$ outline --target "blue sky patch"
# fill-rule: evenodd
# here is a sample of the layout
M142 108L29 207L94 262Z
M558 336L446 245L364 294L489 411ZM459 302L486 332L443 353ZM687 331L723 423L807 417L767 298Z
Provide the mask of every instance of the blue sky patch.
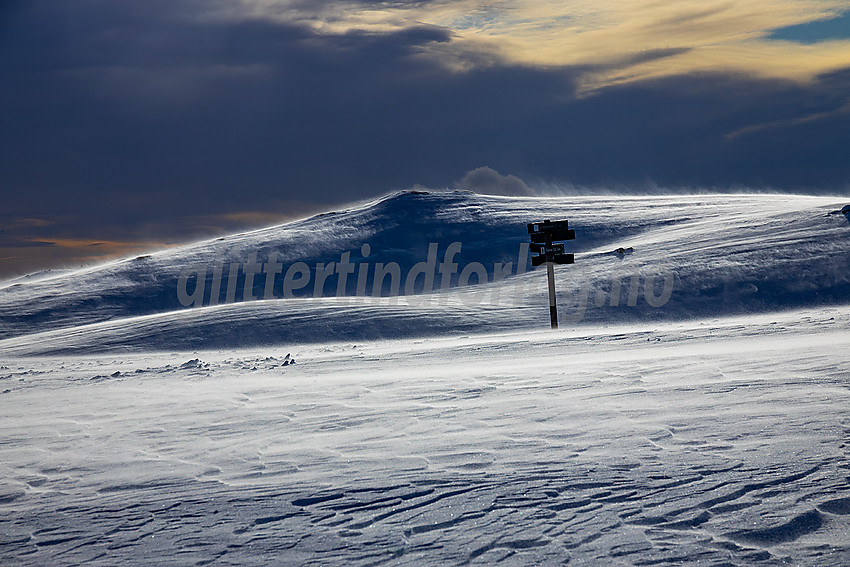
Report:
M850 39L850 12L846 12L840 16L829 20L824 20L777 29L769 37L769 39L793 41L795 42L809 44L817 43L822 41L840 39Z

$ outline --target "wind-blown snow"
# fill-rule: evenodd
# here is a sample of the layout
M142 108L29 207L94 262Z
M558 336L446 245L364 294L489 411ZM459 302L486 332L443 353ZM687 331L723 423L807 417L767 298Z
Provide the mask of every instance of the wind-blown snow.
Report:
M17 280L0 291L0 563L18 565L211 564L386 565L543 564L610 565L848 565L850 559L850 354L846 349L850 316L849 225L835 200L808 197L720 196L536 199L404 193L350 210L77 272ZM549 331L544 270L414 299L306 297L184 308L176 298L177 277L187 264L244 261L254 251L261 260L276 250L283 264L331 262L370 243L370 262L398 262L405 271L426 258L429 242L439 243L438 263L451 242L464 242L457 263L482 262L492 280L494 263L516 262L527 221L568 218L577 231L576 264L557 268L563 328ZM653 274L676 276L670 299L658 307L650 305L644 284ZM633 276L640 284L634 305L629 304Z
M557 267L562 318L569 324L683 319L845 304L850 296L850 226L842 215L828 215L842 204L825 197L714 195L628 198L620 197L516 198L483 196L465 192L437 193L402 192L356 208L38 280L12 284L0 289L0 350L31 354L122 348L195 348L289 342L312 342L527 328L548 324L544 270L531 271L530 262L520 254L520 245L527 240L525 222L569 218L577 239L569 244L576 253L576 265ZM501 284L489 283L480 308L465 300L474 289L457 290L457 274L444 298L417 302L411 311L405 297L394 306L388 301L360 302L358 308L346 309L344 297L312 297L312 285L295 294L297 300L242 301L245 277L240 269L233 288L235 302L227 302L228 267L244 265L253 256L262 264L275 253L284 273L277 274L272 297L281 298L284 274L295 262L304 262L315 273L316 263L339 262L342 254L349 253L353 264L398 263L402 275L427 258L429 243L436 243L438 264L453 241L463 245L456 264L482 263L492 283L495 263L512 264L511 273ZM208 266L203 305L209 306L215 262L221 262L223 275L216 306L186 309L177 298L181 272L194 265ZM666 277L674 287L671 297L659 308L646 301L645 286L655 284L653 294L660 295ZM265 273L254 276L253 296L265 297ZM321 295L336 296L338 276L330 276ZM343 294L356 295L356 267ZM370 244L371 255L361 259L361 245ZM225 324L240 330L220 335ZM620 247L634 249L628 254L613 253ZM438 272L433 286L439 290L441 283ZM371 278L364 289L372 292Z

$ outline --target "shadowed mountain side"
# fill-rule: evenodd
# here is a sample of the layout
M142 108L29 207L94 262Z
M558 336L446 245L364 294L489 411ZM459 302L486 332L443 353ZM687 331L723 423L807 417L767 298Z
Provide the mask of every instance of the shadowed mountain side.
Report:
M374 340L435 335L454 335L498 329L510 329L529 322L533 315L523 308L466 307L454 300L446 305L433 304L426 307L412 307L403 301L396 305L390 305L385 301L375 304L330 298L316 299L275 300L225 305L128 318L0 340L0 351L7 355L48 355L119 351L160 351L229 348L283 344Z
M833 198L778 195L682 195L662 197L495 197L463 192L407 192L398 192L374 202L281 225L192 244L183 247L38 279L19 279L0 288L0 339L109 321L120 327L123 318L169 313L172 320L190 322L195 315L186 308L244 302L244 312L233 316L226 329L208 328L196 341L213 347L220 333L237 335L233 321L241 317L240 336L275 341L283 336L245 330L250 327L274 329L280 326L262 320L283 316L301 319L301 340L321 340L332 326L336 338L403 336L453 328L473 330L477 302L489 306L489 325L509 329L539 308L546 309L545 273L532 270L522 246L527 240L525 222L568 218L577 235L567 249L576 253L576 265L557 267L559 300L565 322L624 322L648 319L679 319L848 303L850 296L850 228L841 216L826 214L839 204ZM416 294L445 287L440 274L447 274L444 304L411 309L403 297L396 306L346 306L331 296ZM424 325L422 317L447 318L458 325ZM250 298L271 300L247 306ZM375 286L377 269L386 271ZM369 325L371 308L378 317Z

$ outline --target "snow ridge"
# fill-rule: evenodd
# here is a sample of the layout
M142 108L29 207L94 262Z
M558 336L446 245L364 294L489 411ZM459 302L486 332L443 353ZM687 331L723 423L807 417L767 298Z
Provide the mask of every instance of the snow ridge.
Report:
M175 341L195 349L228 340L222 325L231 325L237 344L276 341L320 342L508 329L546 324L543 272L533 271L522 247L527 240L525 223L545 219L569 219L577 237L570 245L577 264L557 268L559 300L565 324L676 320L846 304L850 298L850 226L842 215L829 214L842 204L826 197L746 195L681 195L666 197L577 197L545 198L484 196L466 192L432 192L404 191L349 209L53 276L15 280L0 287L0 349L44 342L43 334L66 351L110 344L109 349L158 347ZM377 270L397 266L397 277L385 274L376 286ZM414 279L410 273L419 265L431 271L431 280L420 271ZM443 264L457 263L455 271L444 276ZM319 284L320 270L329 270ZM350 273L339 273L346 262Z

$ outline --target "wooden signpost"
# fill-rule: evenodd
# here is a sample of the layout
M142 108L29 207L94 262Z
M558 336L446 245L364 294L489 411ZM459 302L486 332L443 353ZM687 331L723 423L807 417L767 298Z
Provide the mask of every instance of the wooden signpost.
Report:
M558 221L545 220L542 222L528 223L527 227L531 242L530 249L535 254L532 258L532 266L547 265L551 328L556 329L558 325L557 311L555 295L554 264L574 264L574 254L566 254L563 241L576 239L574 230L568 229L568 220Z

